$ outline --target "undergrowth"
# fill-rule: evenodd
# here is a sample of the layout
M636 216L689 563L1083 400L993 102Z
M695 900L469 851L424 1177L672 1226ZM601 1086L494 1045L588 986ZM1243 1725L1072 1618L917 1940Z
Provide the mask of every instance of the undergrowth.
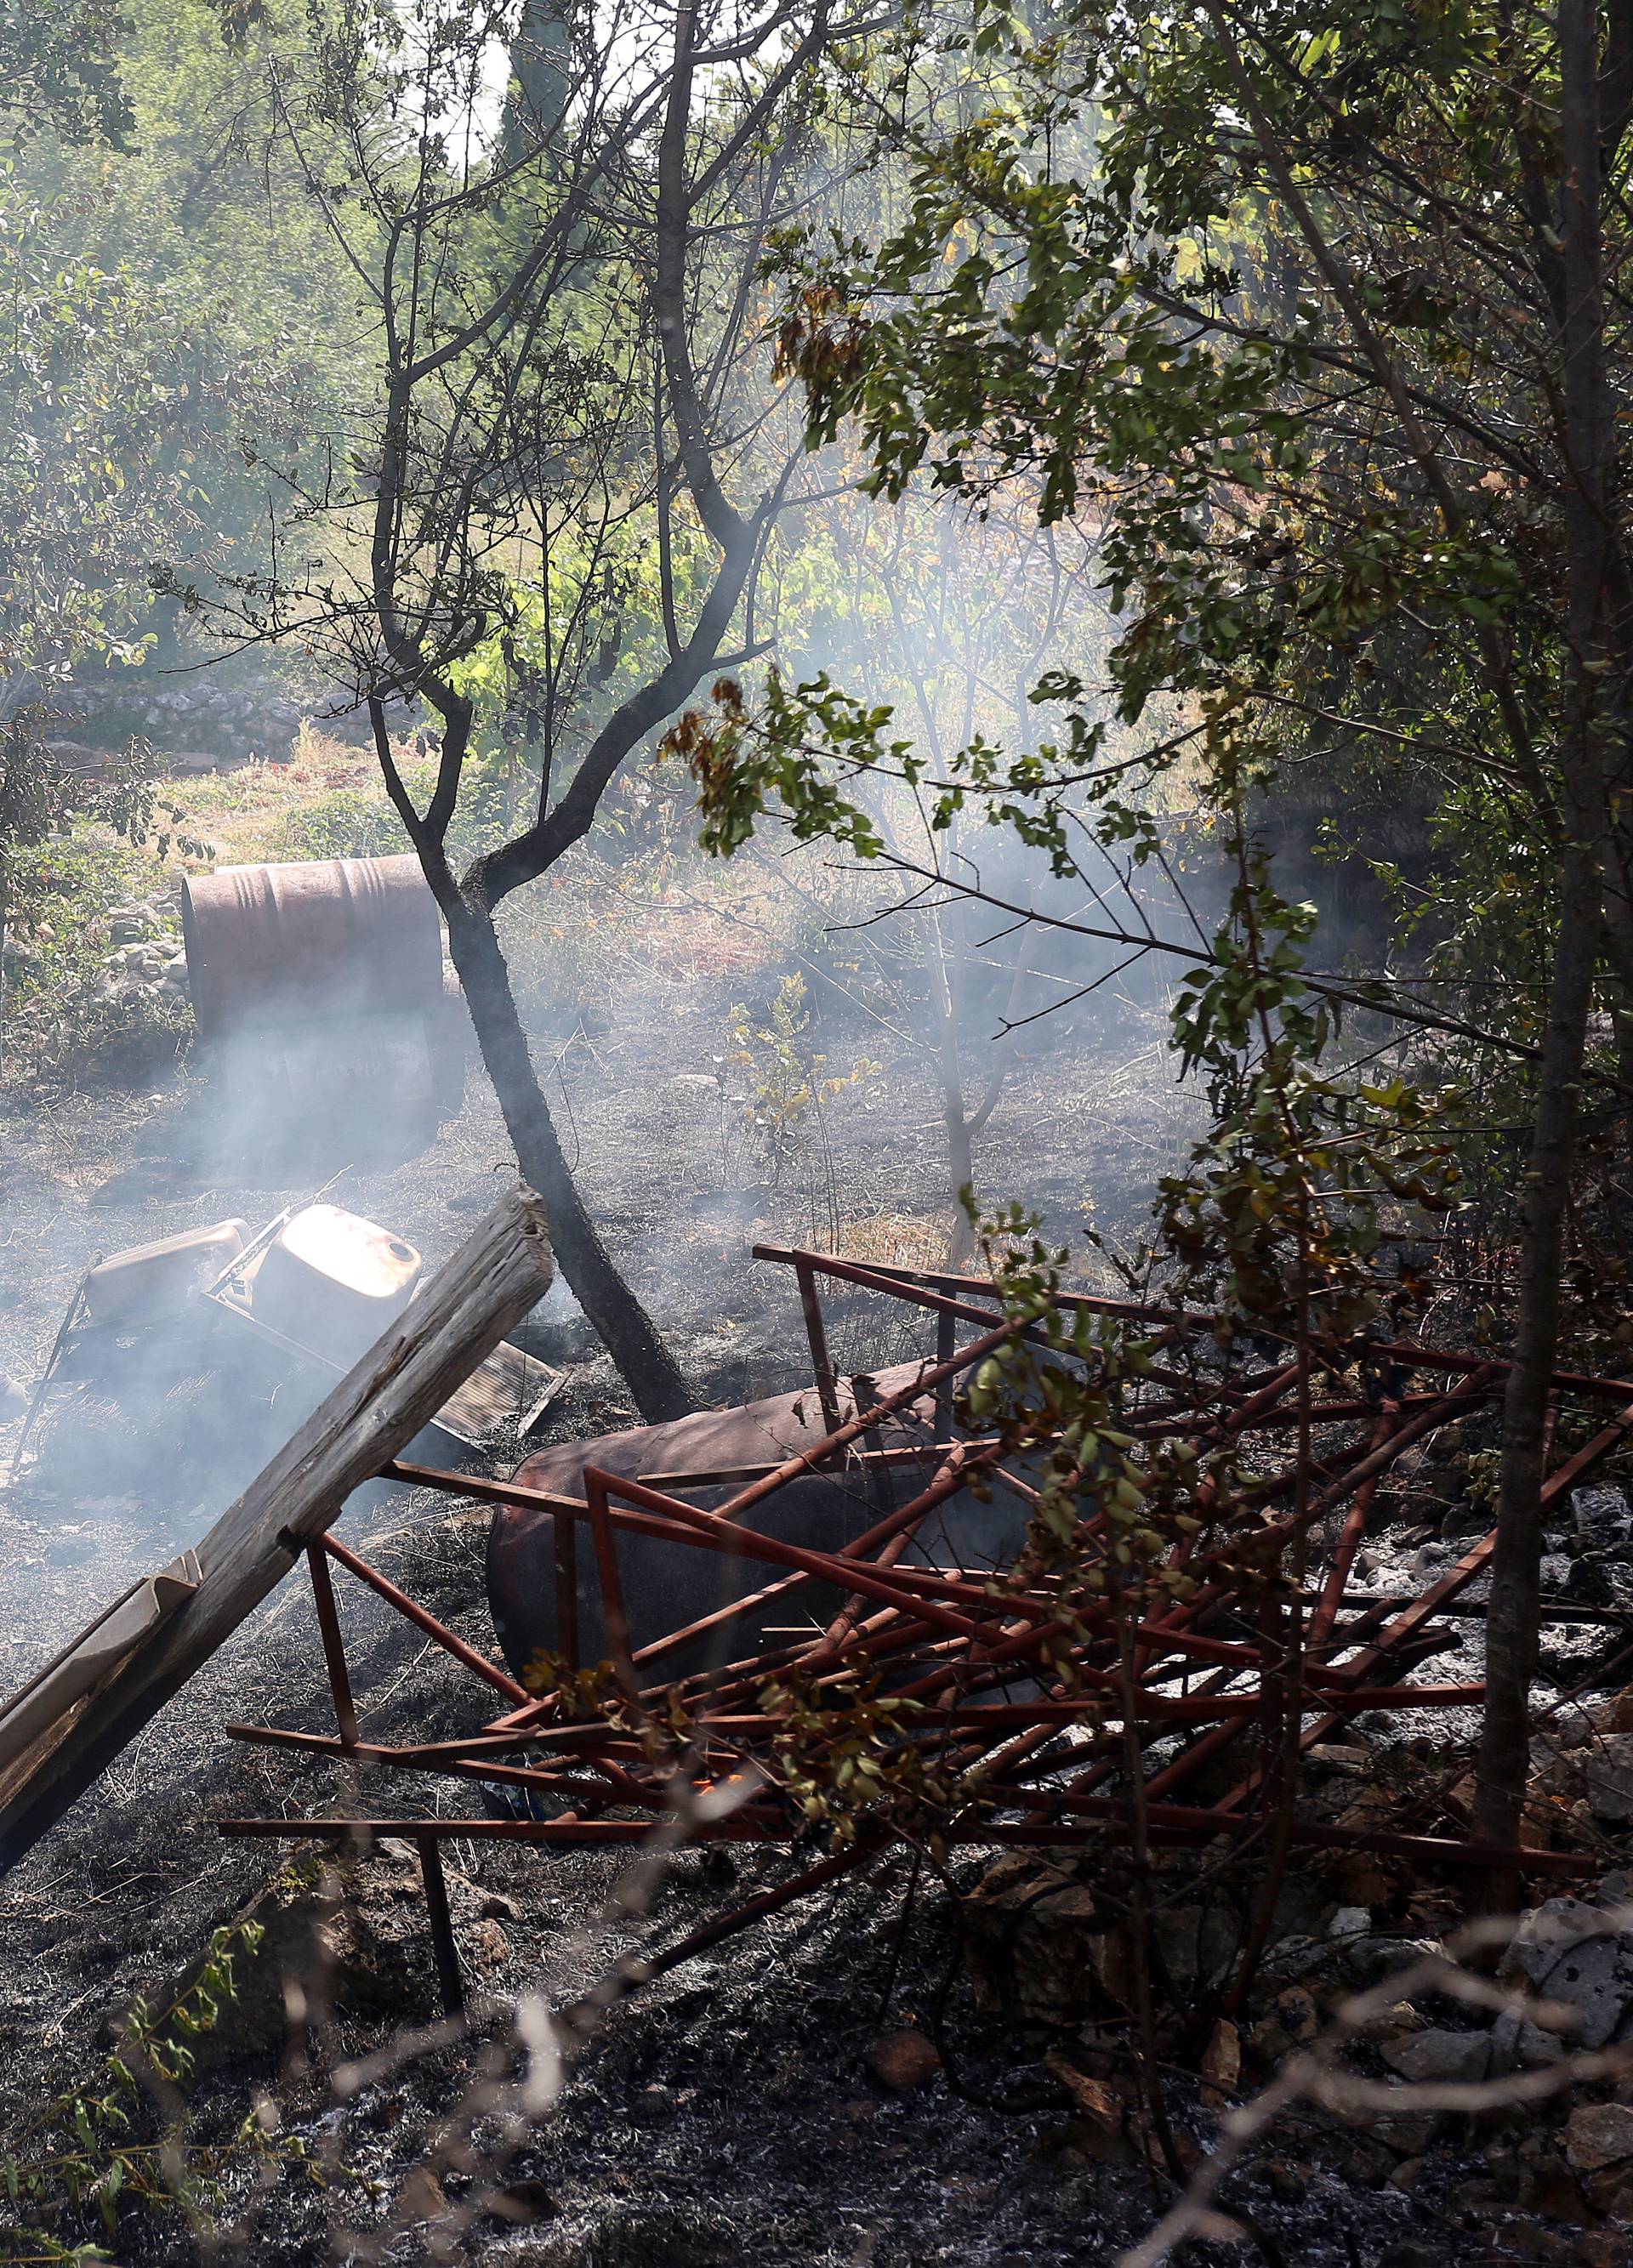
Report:
M327 2179L299 2136L280 2132L254 2108L225 2139L204 2143L193 2133L183 2092L196 2070L196 2042L218 2031L232 2013L239 1992L238 1964L259 1952L262 1926L244 1920L214 1931L196 1980L161 2014L138 1999L122 2023L118 2044L85 2082L55 2095L35 2113L0 2163L8 2220L0 2228L0 2264L109 2261L122 2223L134 2213L180 2219L201 2233L218 2226L230 2180L248 2171L299 2168L314 2183Z
M5 1064L9 1079L83 1071L144 1073L178 1050L192 1028L185 984L162 981L163 961L181 946L176 874L151 850L135 845L94 823L80 823L70 832L18 853L14 872L14 902L4 952Z

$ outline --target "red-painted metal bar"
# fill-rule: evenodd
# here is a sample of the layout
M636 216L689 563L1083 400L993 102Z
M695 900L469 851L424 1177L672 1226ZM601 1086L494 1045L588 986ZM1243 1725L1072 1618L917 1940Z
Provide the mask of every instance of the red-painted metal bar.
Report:
M393 1584L377 1570L327 1531L319 1540L324 1550L370 1587L454 1657L506 1697L521 1702L529 1698L527 1690Z
M354 1749L358 1742L358 1729L344 1642L327 1558L316 1543L307 1543L306 1552L316 1615L341 1742Z
M803 1260L794 1262L796 1282L812 1359L814 1382L828 1432L836 1431L840 1424L837 1387L827 1342L824 1321L812 1268Z
M1334 1551L1332 1565L1307 1630L1306 1643L1312 1651L1319 1650L1336 1620L1351 1566L1365 1533L1379 1476L1374 1474L1363 1482L1353 1498ZM1371 1446L1377 1448L1387 1437L1400 1416L1400 1403L1386 1400L1375 1422Z
M1495 1528L1471 1549L1442 1578L1393 1622L1355 1660L1341 1666L1338 1673L1358 1683L1431 1622L1435 1615L1482 1572L1496 1547ZM1544 1509L1556 1500L1633 1431L1633 1403L1629 1403L1606 1427L1544 1483L1541 1494ZM1254 1782L1251 1778L1223 1797L1217 1809L1223 1814L1236 1812L1251 1794ZM1300 1746L1312 1746L1322 1738L1325 1726L1319 1722L1304 1734Z
M587 1502L592 1521L603 1622L610 1655L626 1692L633 1697L639 1689L631 1653L630 1632L604 1479L596 1468L587 1465L584 1474ZM558 1521L558 1531L572 1524Z
M711 1547L735 1557L751 1557L801 1570L818 1579L858 1588L885 1603L908 1611L966 1639L976 1635L977 1626L964 1616L920 1595L908 1572L897 1567L883 1578L856 1562L846 1563L832 1554L812 1551L755 1530L730 1526L730 1506L709 1513L646 1488L640 1482L587 1465L584 1476L587 1485L594 1472L611 1493L662 1513L691 1528Z
M753 1248L754 1257L789 1265L802 1260L818 1272L834 1273L852 1281L863 1272L875 1280L863 1287L898 1293L899 1284L951 1283L965 1292L995 1300L1002 1295L990 1279L902 1269L885 1263L858 1264L806 1249L760 1245ZM1374 1341L1360 1338L1336 1349L1318 1351L1327 1359L1357 1360L1465 1373L1489 1366L1505 1377L1512 1364L1427 1347L1410 1341ZM1208 1311L1183 1311L1152 1304L1115 1300L1099 1295L1059 1291L1053 1295L1056 1305L1139 1322L1163 1323L1184 1329L1211 1332L1221 1318ZM1626 1397L1633 1388L1633 1380L1608 1380L1588 1374L1555 1370L1551 1382L1562 1391L1597 1397ZM1291 1336L1255 1327L1259 1336Z
M945 1362L927 1365L916 1378L824 1437L816 1445L787 1461L774 1471L746 1487L714 1511L716 1518L735 1521L756 1504L789 1483L817 1469L845 1447L876 1427L885 1418L931 1394L942 1381L969 1368L1020 1333L1022 1324L1009 1321L970 1343Z

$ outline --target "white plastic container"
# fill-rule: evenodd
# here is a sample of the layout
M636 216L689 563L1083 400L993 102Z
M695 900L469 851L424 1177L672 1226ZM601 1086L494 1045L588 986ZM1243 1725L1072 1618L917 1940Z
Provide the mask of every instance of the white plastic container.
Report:
M293 1215L262 1256L251 1280L249 1303L253 1318L299 1344L349 1368L407 1307L423 1268L421 1256L413 1247L382 1226L332 1204L316 1204Z

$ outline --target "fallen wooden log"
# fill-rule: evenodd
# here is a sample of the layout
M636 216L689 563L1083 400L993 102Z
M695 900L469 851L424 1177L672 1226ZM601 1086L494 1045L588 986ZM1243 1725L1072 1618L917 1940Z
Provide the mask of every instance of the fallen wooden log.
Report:
M296 1565L305 1543L329 1528L353 1490L381 1471L549 1288L552 1270L542 1205L529 1189L508 1191L391 1328L346 1376L193 1550L190 1589L165 1584L163 1613L103 1615L0 1710L0 1872L20 1859ZM109 1644L119 1630L129 1629L128 1650Z

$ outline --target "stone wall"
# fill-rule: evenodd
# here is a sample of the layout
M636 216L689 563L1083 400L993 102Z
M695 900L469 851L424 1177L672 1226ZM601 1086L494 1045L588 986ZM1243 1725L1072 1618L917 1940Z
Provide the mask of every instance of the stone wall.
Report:
M190 672L128 670L55 689L47 704L62 740L93 748L118 749L134 734L149 739L176 770L225 769L256 759L279 762L290 760L303 721L310 719L332 738L364 746L371 738L366 712L339 688L299 688L283 677L235 674L231 679L204 668ZM387 711L394 734L406 734L412 724L408 708L394 703Z

